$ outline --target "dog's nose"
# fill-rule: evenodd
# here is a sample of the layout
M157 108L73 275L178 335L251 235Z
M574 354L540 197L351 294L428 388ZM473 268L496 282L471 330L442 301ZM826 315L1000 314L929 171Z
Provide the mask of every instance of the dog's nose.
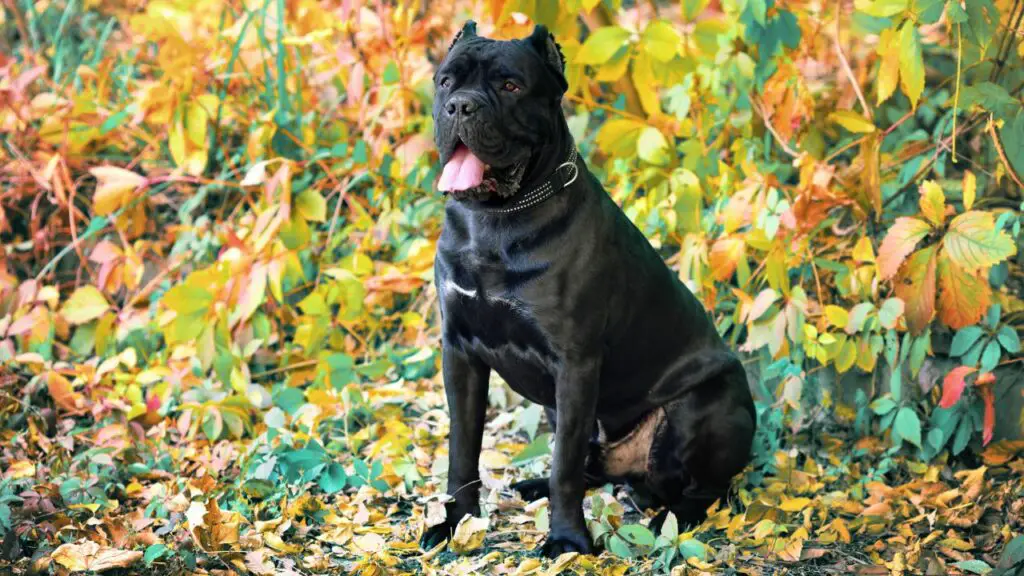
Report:
M465 117L471 116L474 113L478 106L471 98L463 95L456 95L450 98L446 106L447 113L451 116L455 116L456 114L460 114Z

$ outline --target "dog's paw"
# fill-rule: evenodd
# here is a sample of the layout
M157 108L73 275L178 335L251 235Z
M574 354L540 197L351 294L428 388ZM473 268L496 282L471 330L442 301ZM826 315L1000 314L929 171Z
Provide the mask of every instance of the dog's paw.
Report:
M549 535L542 548L542 553L547 557L553 559L567 552L577 552L581 554L591 554L595 551L589 535L584 529L580 531L552 531Z
M517 482L510 485L511 489L519 493L525 502L531 502L548 497L550 493L550 486L548 478L538 478Z
M431 550L441 543L451 539L456 526L448 522L441 523L427 528L420 540L420 545L422 550L427 551Z

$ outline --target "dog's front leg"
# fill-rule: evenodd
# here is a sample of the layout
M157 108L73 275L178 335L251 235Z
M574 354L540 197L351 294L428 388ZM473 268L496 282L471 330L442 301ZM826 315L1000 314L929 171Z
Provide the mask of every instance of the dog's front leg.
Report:
M429 550L452 535L457 524L466 514L479 515L479 461L486 413L489 369L481 360L444 344L442 352L442 371L450 415L449 463L447 493L454 499L446 504L446 521L431 527L424 534L421 541L422 548Z
M589 442L595 422L599 380L600 360L595 357L566 361L556 380L556 405L557 421L552 471L550 482L551 529L543 550L546 556L553 558L563 553L575 551L585 554L591 553L593 548L583 515L582 504L586 488L584 472Z

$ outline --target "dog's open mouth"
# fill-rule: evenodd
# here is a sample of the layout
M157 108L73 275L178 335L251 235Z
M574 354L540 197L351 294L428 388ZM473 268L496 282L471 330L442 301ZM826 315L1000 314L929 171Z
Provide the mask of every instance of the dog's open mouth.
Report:
M451 157L445 165L437 185L439 191L455 193L482 188L492 191L496 188L496 180L488 174L490 167L474 154L461 140L457 145Z

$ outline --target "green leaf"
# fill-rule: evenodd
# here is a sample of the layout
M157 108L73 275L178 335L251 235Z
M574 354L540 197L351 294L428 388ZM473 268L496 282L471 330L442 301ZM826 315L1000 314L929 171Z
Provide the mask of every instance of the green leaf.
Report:
M668 149L668 142L660 130L653 127L646 127L640 134L637 143L637 151L640 158L651 164L659 166L663 166L667 164L669 160Z
M687 539L682 542L678 546L680 554L684 559L695 558L701 561L706 561L707 555L707 550L705 545L700 541L693 539Z
M950 223L947 232L943 238L945 253L954 263L966 270L973 270L994 265L1016 254L1016 247L1012 238L1003 230L995 230L993 213L980 211L969 211L955 217Z
M899 62L901 87L910 100L913 108L917 108L925 83L925 66L920 41L915 22L908 19L900 29L900 51Z
M679 34L671 24L663 20L656 20L647 26L642 37L642 42L645 50L650 57L660 62L667 62L671 60L678 54L681 38Z
M608 540L608 549L615 555L625 559L629 559L633 557L633 553L624 539L614 533Z
M972 432L970 420L966 415L960 419L953 445L952 446L953 455L959 455L967 445L970 439Z
M921 424L917 413L911 408L905 406L898 411L894 422L893 429L894 443L897 443L897 435L899 440L908 442L919 448L921 447Z
M660 531L660 535L665 538L674 543L678 537L678 521L674 513L670 512L667 512L666 517Z
M1010 325L1003 325L997 333L996 338L1002 346L1004 350L1010 354L1018 354L1021 350L1021 344L1019 334Z
M883 396L872 402L869 406L876 415L884 415L896 408L896 404L889 396Z
M882 326L888 329L893 329L896 325L899 317L903 315L905 306L903 301L899 298L889 298L883 302L878 312L878 319Z
M313 188L307 188L298 194L295 200L295 208L302 217L308 221L325 222L327 209L326 201L322 195L318 191Z
M968 17L967 24L977 45L983 48L983 53L992 40L999 25L999 11L991 0L971 0L965 3Z
M970 348L982 335L984 331L980 326L973 325L961 329L956 333L952 341L949 353L952 356L956 357L964 355Z
M144 554L143 559L147 567L157 560L171 552L171 550L164 544L158 542L147 547Z
M767 8L766 0L748 0L748 8L750 9L755 21L763 27L766 25Z
M975 104L984 110L994 112L998 118L1008 119L1009 112L1020 108L1020 102L1011 96L1005 87L991 82L986 81L973 85L964 87L961 92L959 104L965 111Z
M1014 538L1006 545L1001 554L997 567L1001 569L1008 569L1020 563L1024 562L1024 535L1019 535Z
M622 48L629 42L630 32L619 26L606 26L597 29L587 38L577 55L576 60L578 64L595 65L600 65L607 62Z
M864 302L854 306L849 313L849 319L845 329L847 333L854 334L861 331L869 315L876 310L873 303L868 302Z
M622 526L618 529L617 533L623 537L628 542L634 545L649 547L653 547L655 541L655 537L649 529L639 524L631 524Z
M1019 176L1024 175L1024 109L1018 109L1016 116L1011 120L1007 120L999 131L999 135L1002 142L1002 147L1013 170Z
M332 462L326 466L318 479L319 486L328 494L333 494L343 489L347 482L347 475L344 469L340 464Z
M983 372L992 372L998 365L1001 355L1001 350L1000 345L996 339L990 339L987 343L982 354L981 359L980 370Z
M103 293L93 285L84 285L74 291L62 307L61 312L65 320L73 324L83 324L98 318L104 314L110 307Z
M542 456L550 454L550 449L549 442L551 437L551 433L544 433L536 436L533 441L529 444L511 460L511 465L521 465Z
M992 569L988 564L981 560L973 559L971 560L967 560L954 563L953 566L962 570L976 574L983 575L989 573Z

